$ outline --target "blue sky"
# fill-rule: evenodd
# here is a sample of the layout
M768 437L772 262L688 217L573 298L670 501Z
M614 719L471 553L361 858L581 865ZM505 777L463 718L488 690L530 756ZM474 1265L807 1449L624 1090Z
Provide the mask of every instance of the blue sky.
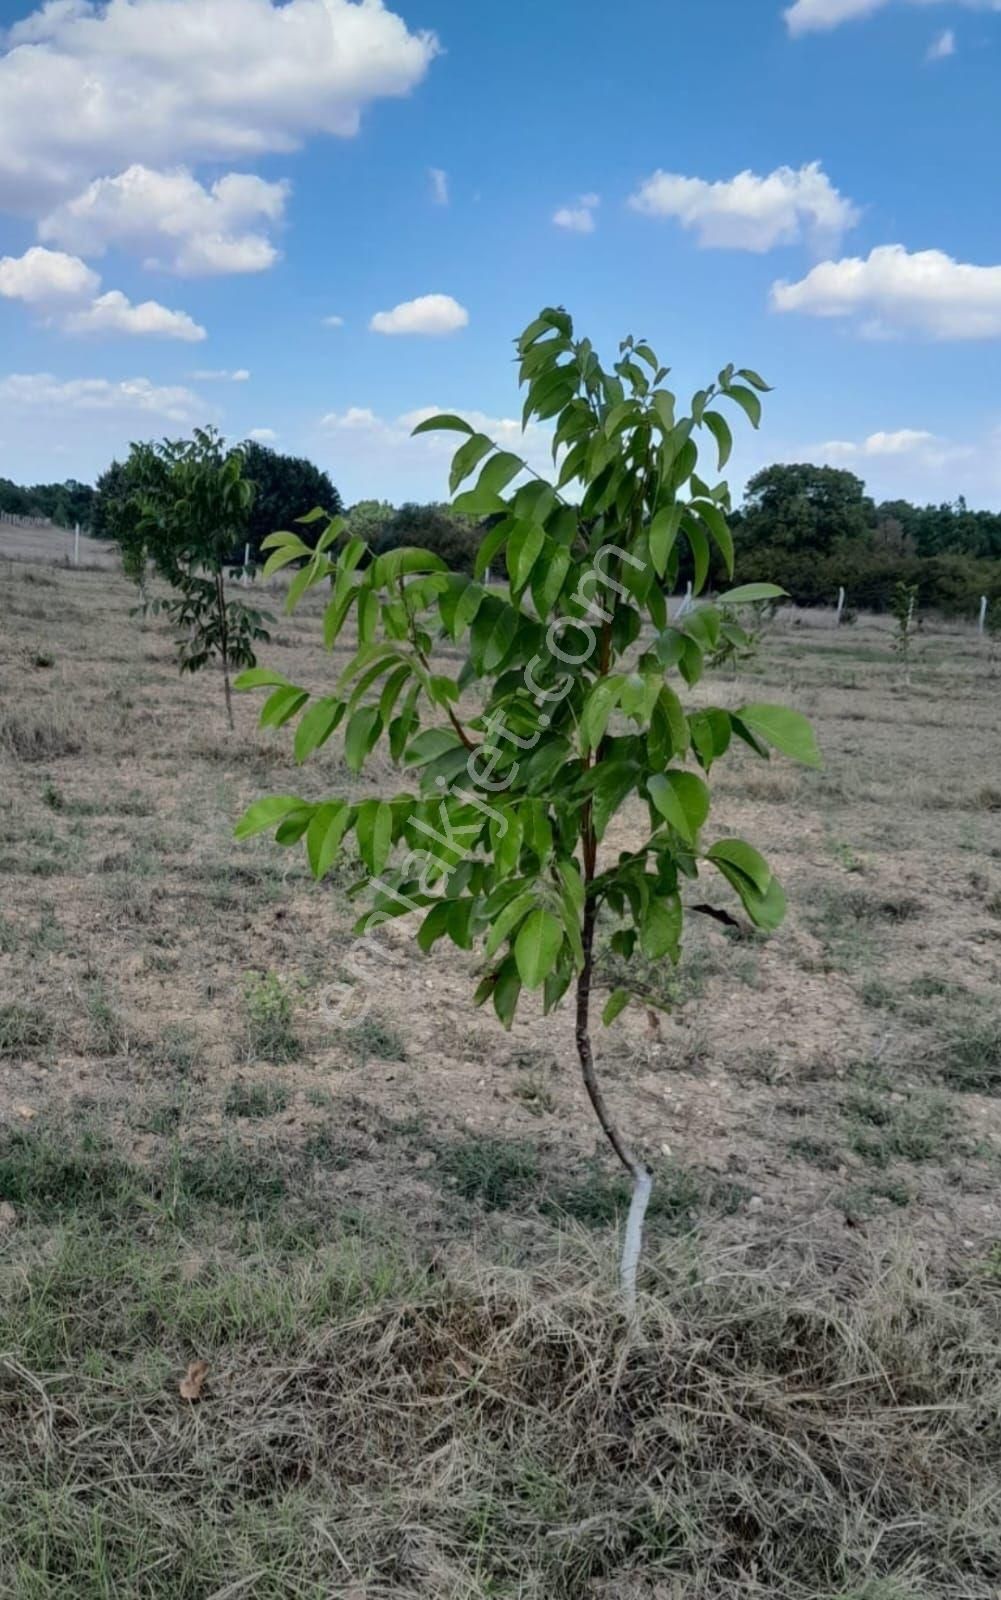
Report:
M214 420L233 438L258 433L327 467L346 499L443 496L448 448L406 438L412 414L433 406L482 413L509 439L519 412L509 341L544 303L561 302L606 350L626 331L649 337L686 394L729 360L759 368L775 386L760 435L743 437L730 476L737 494L754 468L776 459L823 459L859 471L877 494L1001 505L1001 254L997 158L1001 143L1001 0L622 0L612 9L584 0L493 7L464 0L287 0L282 8L263 0L54 0L42 10L0 0L0 475L20 481L94 475L129 442ZM546 439L538 432L527 446L541 460Z

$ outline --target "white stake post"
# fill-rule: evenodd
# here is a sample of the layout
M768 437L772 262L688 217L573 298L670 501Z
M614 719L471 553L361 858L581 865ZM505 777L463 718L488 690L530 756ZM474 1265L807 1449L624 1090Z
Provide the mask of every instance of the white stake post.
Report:
M248 541L245 545L243 572L243 582L245 586L249 581L249 575L248 571L249 565L249 555L250 547Z
M79 559L80 527L78 521L75 525L74 536L74 566L79 568Z
M980 604L978 630L981 635L985 632L987 608L988 605L987 596L983 595L980 600Z
M840 627L845 603L845 589L842 585L839 589L839 593L836 616L836 627Z
M678 618L682 618L692 609L693 597L692 598L693 585L690 579L687 584L685 596L680 606L677 614Z

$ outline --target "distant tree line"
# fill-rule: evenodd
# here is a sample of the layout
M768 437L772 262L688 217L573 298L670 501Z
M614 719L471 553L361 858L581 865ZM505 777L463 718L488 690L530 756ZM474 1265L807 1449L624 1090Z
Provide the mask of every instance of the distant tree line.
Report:
M86 531L90 528L95 497L95 489L72 478L61 483L20 486L5 478L0 478L0 512L23 518L45 518L62 527L72 527L78 523Z
M770 580L781 583L798 603L808 606L833 603L842 584L853 607L880 611L891 609L898 585L916 586L919 605L955 614L975 612L981 595L1001 600L1001 512L970 510L964 499L936 506L917 507L904 500L877 502L867 494L862 479L848 470L805 464L769 466L749 481L742 507L730 518L739 555L741 581Z
M974 612L983 593L1001 605L1001 512L971 510L964 500L921 507L902 499L878 502L868 495L863 480L848 470L805 463L771 465L749 481L743 503L729 518L737 545L741 581L779 581L800 605L832 604L843 584L852 607L888 611L899 584L916 585L920 605L955 614ZM346 510L329 475L308 461L251 441L243 445L244 475L254 486L252 507L230 560L242 562L245 543L257 562L263 539L319 505L332 515L344 510L351 533L362 536L376 553L407 544L432 549L454 570L471 571L486 525L441 503L392 505L386 501L364 500ZM123 540L140 498L144 446L134 446L125 462L112 462L93 488L75 481L24 488L0 478L0 510L18 515L47 517L68 527L77 522L96 537ZM299 529L308 543L311 529Z

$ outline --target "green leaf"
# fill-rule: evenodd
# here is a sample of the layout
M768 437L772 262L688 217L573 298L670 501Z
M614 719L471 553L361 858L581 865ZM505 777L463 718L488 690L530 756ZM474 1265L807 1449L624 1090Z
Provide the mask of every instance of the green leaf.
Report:
M233 682L233 688L242 691L264 686L290 686L290 681L282 674L271 669L260 667L254 667L240 674Z
M673 432L675 425L675 396L669 392L664 390L656 390L652 397L653 406L665 436Z
M763 380L753 369L744 368L739 370L738 376L742 377L755 388L763 392L772 392L772 387Z
M380 611L380 604L378 595L374 590L366 588L361 591L358 601L357 614L358 637L361 644L370 643L374 640Z
M265 702L259 717L259 725L263 727L272 726L279 728L300 710L309 698L308 692L293 686L277 688Z
M513 1021L522 986L514 959L509 957L498 971L492 994L495 1012L505 1028L509 1030Z
M453 728L434 727L423 731L414 739L405 751L405 760L408 765L417 766L425 765L459 746L462 742Z
M293 561L311 557L313 552L304 542L292 536L288 536L290 542L277 549L269 556L262 569L262 577L267 578Z
M733 714L751 733L783 754L805 765L816 768L822 765L822 760L813 729L807 718L800 713L781 706L763 703L744 706Z
M580 726L582 742L585 750L595 750L604 736L611 713L622 691L625 680L620 674L609 677L599 678L592 686L588 694L581 717Z
M350 769L356 772L360 771L367 755L375 743L381 730L381 723L377 706L367 706L359 709L352 716L348 724L345 737L345 758Z
M377 588L393 582L400 578L417 573L447 573L448 569L445 563L437 554L420 547L405 546L393 549L380 555L372 565L372 583Z
M525 468L521 459L510 452L500 451L486 462L471 494L478 503L482 502L485 512L489 512L505 487Z
M491 958L507 937L517 928L535 905L534 891L528 890L516 896L503 908L490 925L485 947L485 956Z
M735 401L745 412L756 429L760 425L762 410L761 403L754 391L739 385L730 385L726 391L727 397Z
M234 837L242 840L275 826L291 813L302 808L305 803L300 797L284 795L263 798L250 806L243 814L234 828Z
M363 802L358 808L355 826L359 855L370 873L375 877L382 871L390 854L392 842L392 809L388 803L374 799Z
M718 597L718 604L737 605L747 603L754 603L788 597L788 592L774 584L762 582L742 585L727 591Z
M338 724L344 711L343 702L337 698L328 696L315 701L301 719L296 731L293 748L296 762L302 764L310 754L327 740Z
M724 862L744 874L750 881L759 894L763 895L767 893L773 874L766 861L755 848L740 839L726 838L714 843L707 852L707 858L715 863Z
M725 562L728 572L732 577L734 562L734 549L732 536L724 515L716 505L706 500L700 500L693 503L692 508L709 530Z
M510 651L518 630L519 612L509 605L492 597L489 602L481 605L471 630L471 655L478 672L489 674L495 672Z
M732 730L729 714L716 708L710 708L703 712L692 713L688 718L692 743L701 765L708 771L716 759L725 754L730 745Z
M602 1021L605 1027L610 1026L630 1002L631 996L629 991L624 988L617 988L610 995L603 1009L602 1016Z
M507 541L506 560L512 591L516 593L523 589L542 550L545 540L545 531L541 524L536 522L519 521Z
M541 557L534 565L531 580L531 594L540 620L545 621L555 606L562 592L571 560L570 551L547 538Z
M691 844L708 815L710 802L708 788L696 774L677 770L670 770L666 773L650 775L646 786L656 810Z
M442 413L426 419L415 426L412 430L411 436L415 436L432 431L452 431L472 434L474 430L463 418L454 414Z
M705 583L709 568L710 560L709 542L703 527L692 515L683 513L682 527L692 552L694 569L693 576L693 585L694 593L700 593Z
M657 512L651 522L649 532L649 543L651 558L658 576L663 577L680 527L683 510L681 503L676 503Z
M680 897L676 895L669 895L662 898L651 897L643 911L640 926L640 942L643 953L650 960L658 960L668 954L676 961L679 953L683 919Z
M772 874L766 894L761 894L743 872L724 860L719 859L712 862L736 891L752 921L763 930L772 931L780 925L785 916L786 906L785 895L777 878Z
M560 921L548 911L538 907L526 920L519 932L515 945L515 958L521 982L530 990L538 989L554 966L563 943L564 933Z
M717 412L706 411L702 419L705 426L709 428L716 442L718 451L718 470L723 471L732 451L733 437L728 424L723 416Z
M454 495L458 487L483 459L495 449L494 443L489 437L481 433L474 433L455 453L451 466L449 478L449 493Z
M490 838L494 854L494 865L497 876L502 878L516 871L520 857L522 838L521 820L513 807L501 808L501 816L507 827L502 829L498 823L491 822Z
M351 820L351 809L345 802L331 801L318 807L308 827L306 837L307 856L314 879L321 880L333 864L342 838Z

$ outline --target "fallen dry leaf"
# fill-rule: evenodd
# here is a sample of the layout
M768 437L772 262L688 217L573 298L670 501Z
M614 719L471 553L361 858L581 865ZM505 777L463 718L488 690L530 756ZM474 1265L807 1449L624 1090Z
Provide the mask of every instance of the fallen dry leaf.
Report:
M179 1385L179 1392L181 1397L189 1401L199 1401L202 1397L203 1387L207 1377L209 1369L208 1363L202 1359L190 1363L184 1376Z

